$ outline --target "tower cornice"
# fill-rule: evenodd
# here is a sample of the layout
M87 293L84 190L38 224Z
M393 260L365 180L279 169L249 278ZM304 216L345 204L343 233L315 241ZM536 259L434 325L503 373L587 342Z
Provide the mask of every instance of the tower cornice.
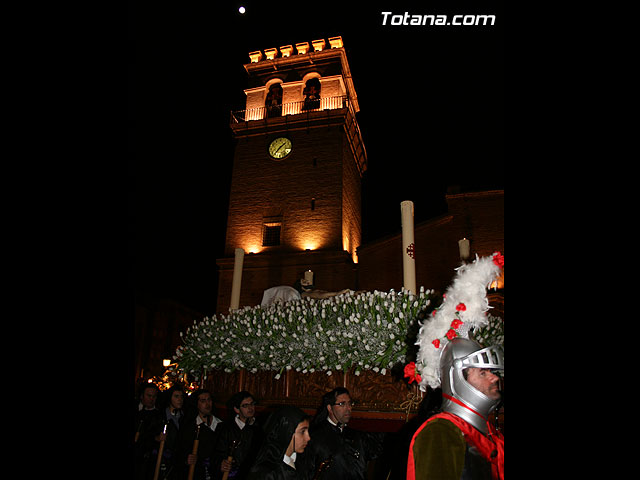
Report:
M326 42L322 39L311 42L311 48L307 41L296 44L297 53L293 53L293 47L288 45L278 48L268 48L261 51L248 52L251 62L243 65L249 75L267 75L277 71L289 70L305 66L323 65L338 60L340 61L342 76L354 111L359 113L359 105L346 54L341 37L333 37L328 39L330 48L326 48ZM307 48L299 47L306 44Z

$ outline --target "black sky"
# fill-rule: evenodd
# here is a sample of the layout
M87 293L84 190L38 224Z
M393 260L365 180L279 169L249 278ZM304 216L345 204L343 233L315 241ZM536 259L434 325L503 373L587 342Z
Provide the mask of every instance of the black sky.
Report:
M504 188L504 27L506 20L501 1L473 1L282 2L265 0L245 2L160 2L132 3L130 15L130 152L130 280L137 294L172 298L207 315L214 314L217 291L216 258L222 256L234 144L229 126L229 111L243 109L247 75L242 65L249 62L248 52L340 35L343 39L361 111L357 116L368 155L368 170L363 178L363 237L366 242L400 230L400 201L408 199L414 201L416 223L446 212L445 194L448 186L459 185L465 190ZM382 11L420 15L496 14L494 26L382 26ZM237 9L241 4L248 10L242 16Z

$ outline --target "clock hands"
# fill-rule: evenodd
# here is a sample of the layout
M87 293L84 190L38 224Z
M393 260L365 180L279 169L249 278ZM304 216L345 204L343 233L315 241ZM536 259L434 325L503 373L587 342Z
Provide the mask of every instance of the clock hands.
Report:
M269 151L270 155L274 158L279 159L286 157L291 151L291 143L285 138L278 138L272 142L271 147L270 145Z

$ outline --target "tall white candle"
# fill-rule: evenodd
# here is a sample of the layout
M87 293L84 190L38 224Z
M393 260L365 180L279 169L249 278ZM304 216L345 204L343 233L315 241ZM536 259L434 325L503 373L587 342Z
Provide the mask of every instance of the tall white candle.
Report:
M313 283L313 272L310 270L304 272L304 279L307 283L308 281L308 285L312 285Z
M241 248L235 248L235 256L233 276L232 283L232 287L230 305L230 310L235 310L239 308L239 303L241 286L242 274L244 255L245 251Z
M468 239L464 238L463 238L458 241L459 247L459 249L460 259L464 261L469 258L470 252L470 243Z
M401 203L402 237L403 278L404 288L416 295L416 283L415 260L414 254L415 250L414 237L414 206L412 201L407 200Z

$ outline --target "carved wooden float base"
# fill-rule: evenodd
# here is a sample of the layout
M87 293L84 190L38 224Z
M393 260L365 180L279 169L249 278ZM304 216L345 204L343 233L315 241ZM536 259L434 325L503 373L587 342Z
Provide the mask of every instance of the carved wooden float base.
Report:
M408 415L416 412L423 395L415 385L410 386L403 380L387 371L384 375L370 371L365 371L356 376L352 371L335 371L331 376L323 372L303 373L292 370L284 371L279 379L274 379L278 372L272 371L261 371L253 373L241 369L228 373L221 370L213 370L208 373L203 385L212 392L218 410L226 410L225 405L230 396L239 391L244 390L251 392L259 403L258 411L270 410L279 405L296 405L310 414L315 414L324 394L339 386L346 387L357 404L353 411L352 424L356 429L358 424L375 425L387 430L389 425L384 424L389 422L403 424ZM413 401L408 403L410 397Z
M295 405L311 415L316 413L324 394L339 386L346 387L357 404L352 411L351 427L367 431L397 431L409 419L415 415L425 394L419 390L415 383L408 385L399 372L401 368L381 374L371 371L363 371L359 376L350 371L336 371L330 376L324 372L302 373L294 370L284 371L279 379L275 379L277 371L259 371L254 374L243 369L228 373L221 370L210 370L202 384L213 394L218 416L226 417L226 402L235 393L244 390L249 391L258 402L257 416L265 416L277 406L284 405ZM503 424L502 412L499 423Z

